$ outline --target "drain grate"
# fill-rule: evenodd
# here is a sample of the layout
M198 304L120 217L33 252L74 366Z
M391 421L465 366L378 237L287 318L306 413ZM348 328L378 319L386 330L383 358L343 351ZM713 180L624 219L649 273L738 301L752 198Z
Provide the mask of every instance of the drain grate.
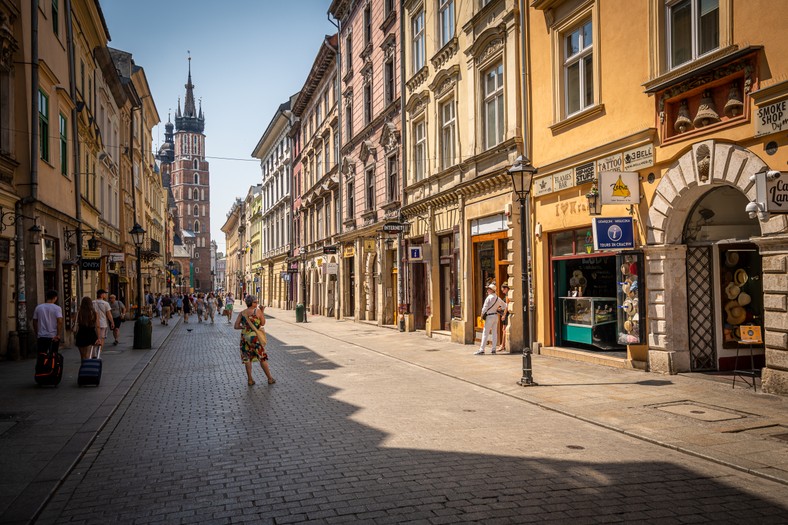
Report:
M743 419L749 416L748 414L730 409L689 401L680 401L658 405L651 405L652 408L672 414L707 422L717 422Z

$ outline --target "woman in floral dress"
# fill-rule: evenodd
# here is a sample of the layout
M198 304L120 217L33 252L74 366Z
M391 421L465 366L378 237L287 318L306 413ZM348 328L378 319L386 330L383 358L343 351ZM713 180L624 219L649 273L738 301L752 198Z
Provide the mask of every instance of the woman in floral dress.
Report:
M245 300L247 308L239 313L233 328L242 330L241 335L240 347L241 359L245 366L248 380L248 385L251 386L255 384L252 374L252 361L259 361L262 368L268 380L268 384L272 384L276 382L269 370L268 359L264 346L258 336L255 329L262 331L262 328L265 324L264 307L259 307L257 298L249 294Z

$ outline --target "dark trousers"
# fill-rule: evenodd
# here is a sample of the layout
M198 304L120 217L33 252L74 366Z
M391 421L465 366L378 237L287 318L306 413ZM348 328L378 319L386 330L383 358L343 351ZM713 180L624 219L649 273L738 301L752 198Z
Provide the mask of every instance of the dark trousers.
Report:
M42 353L49 352L52 346L53 342L53 338L45 337L37 337L37 352Z

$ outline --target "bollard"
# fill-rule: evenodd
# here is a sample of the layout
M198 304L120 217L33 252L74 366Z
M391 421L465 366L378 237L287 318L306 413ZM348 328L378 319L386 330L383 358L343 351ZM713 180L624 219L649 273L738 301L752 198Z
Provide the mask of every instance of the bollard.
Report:
M146 316L141 316L135 321L134 330L134 336L133 349L150 349L152 346L152 326L151 319Z

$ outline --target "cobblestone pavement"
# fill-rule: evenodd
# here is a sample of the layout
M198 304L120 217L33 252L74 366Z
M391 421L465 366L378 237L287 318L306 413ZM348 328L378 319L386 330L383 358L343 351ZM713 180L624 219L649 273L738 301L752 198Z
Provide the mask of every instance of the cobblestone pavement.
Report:
M499 523L549 522L578 524L646 521L653 523L786 523L787 486L645 442L526 403L522 400L379 353L375 329L359 324L333 334L328 323L320 331L270 317L267 326L271 369L278 383L268 386L259 367L255 369L257 385L248 388L238 352L238 333L223 323L213 325L179 324L40 515L37 523L348 523L445 523L468 522ZM390 344L396 348L396 334L391 331Z

